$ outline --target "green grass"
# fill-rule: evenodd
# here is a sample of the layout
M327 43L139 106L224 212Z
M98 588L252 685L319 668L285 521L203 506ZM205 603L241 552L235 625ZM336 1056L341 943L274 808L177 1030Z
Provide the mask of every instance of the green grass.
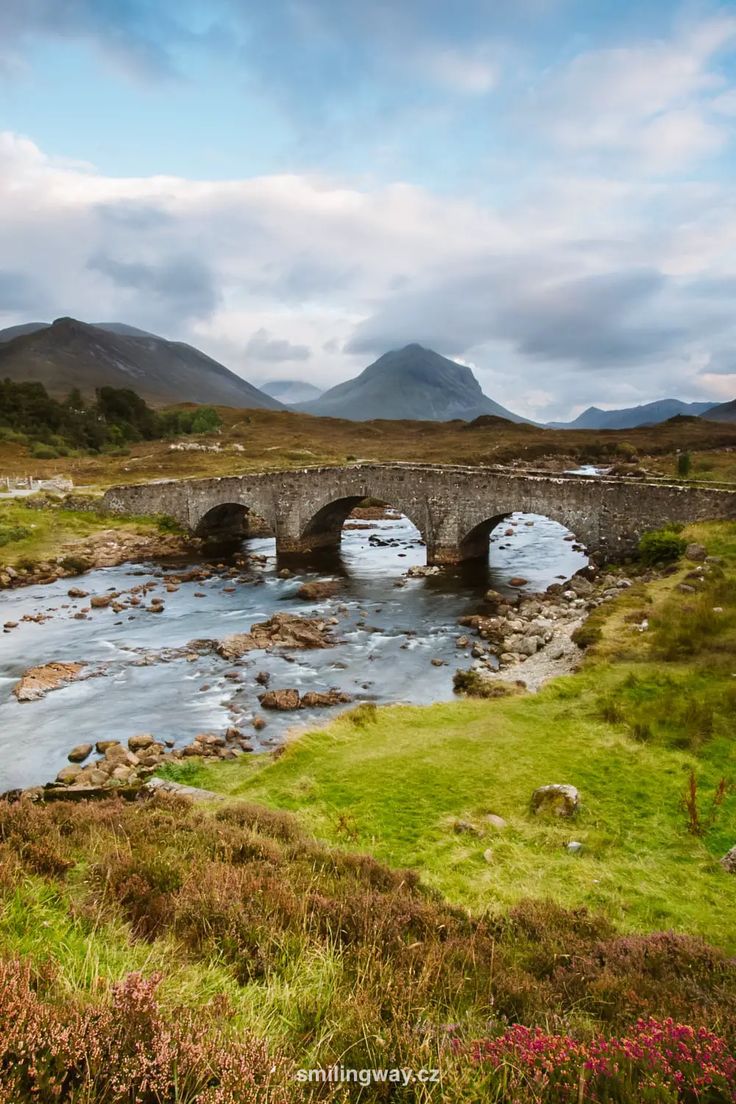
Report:
M24 562L35 563L60 554L62 546L83 540L103 530L113 530L155 535L161 531L172 531L160 519L152 518L99 515L82 510L78 511L60 508L35 509L19 502L8 501L0 503L0 538L4 532L9 538L6 543L0 539L0 564L13 566Z
M579 674L552 683L539 694L488 702L461 700L423 708L398 706L341 718L325 729L296 738L279 757L263 756L230 764L185 766L186 781L297 813L320 839L367 851L392 866L410 866L451 900L477 911L498 911L527 897L548 898L566 906L600 909L624 930L671 929L699 934L727 948L736 949L732 920L736 906L736 882L716 861L735 841L736 797L731 790L702 838L690 832L684 800L692 771L705 820L720 780L736 781L736 753L732 728L734 619L728 609L707 625L698 611L709 595L689 603L675 588L685 569L677 574L631 590L603 624L603 636ZM571 782L581 791L582 809L573 822L546 823L529 813L533 788L551 782ZM720 524L687 529L687 538L703 540L724 559L727 573L736 573L736 526ZM681 634L692 619L690 660L665 661L652 657L676 621ZM654 626L649 634L634 633L629 613L642 603ZM489 830L482 817L491 811L508 820L506 831ZM455 831L457 818L475 824L481 835ZM582 854L570 854L563 845L572 838L584 843ZM613 718L606 719L611 700L617 704Z

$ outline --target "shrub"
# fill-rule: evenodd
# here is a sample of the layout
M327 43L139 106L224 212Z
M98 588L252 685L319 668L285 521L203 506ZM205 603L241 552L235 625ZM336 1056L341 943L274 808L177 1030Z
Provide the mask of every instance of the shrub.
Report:
M108 1104L170 1104L255 1104L267 1098L273 1104L286 1104L288 1097L283 1083L284 1061L268 1054L264 1045L255 1039L230 1039L212 1015L189 1009L177 1009L165 1016L156 997L160 974L147 979L135 973L113 987L109 1002L81 1006L66 999L48 1000L39 994L28 966L13 961L0 963L0 987L3 998L0 1004L0 1104L28 1104L41 1100L67 1104L104 1100Z
M59 458L59 454L58 450L48 445L39 443L33 445L31 449L31 455L34 459L43 460L47 460Z
M641 537L638 546L638 552L639 558L644 565L651 566L675 562L684 554L686 543L676 532L669 529L653 530L646 533Z
M599 642L602 637L602 628L589 617L584 623L574 630L571 636L572 641L580 648L587 648Z
M23 540L31 536L32 532L29 528L18 525L10 525L0 524L0 547Z
M690 475L692 464L690 452L682 452L677 455L676 469L678 476L685 478Z
M668 1019L639 1019L627 1035L611 1038L597 1035L585 1042L567 1035L548 1034L540 1028L529 1029L517 1023L497 1037L476 1042L469 1053L476 1063L488 1064L504 1087L504 1099L523 1104L544 1100L545 1104L566 1104L607 1101L650 1101L665 1104L699 1100L727 1104L736 1097L736 1061L726 1041L704 1027L699 1029Z

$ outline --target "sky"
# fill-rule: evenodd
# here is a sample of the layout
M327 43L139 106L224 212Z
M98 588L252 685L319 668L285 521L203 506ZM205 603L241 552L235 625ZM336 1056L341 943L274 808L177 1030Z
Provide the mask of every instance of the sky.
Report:
M668 397L718 402L736 398L736 5L664 0L188 0L0 0L0 327L70 315L88 321L123 321L197 346L253 382L297 378L325 387L353 376L386 350L417 341L472 367L487 394L521 415L544 421L572 417L591 404L612 408Z

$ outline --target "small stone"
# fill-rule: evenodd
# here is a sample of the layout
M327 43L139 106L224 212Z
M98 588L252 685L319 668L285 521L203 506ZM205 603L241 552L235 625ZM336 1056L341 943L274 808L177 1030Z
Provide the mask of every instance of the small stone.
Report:
M69 752L67 757L71 763L80 763L87 759L93 750L93 745L90 743L84 743L74 746Z
M692 561L705 561L707 558L707 550L702 544L696 543L691 543L686 546L685 553L686 558Z
M507 821L502 817L491 812L484 817L485 822L490 826L500 831L507 827Z
M453 830L459 834L471 834L477 836L481 835L480 830L472 823L466 820L458 819L453 822Z
M489 864L493 862L494 855L492 849L488 848L483 853L483 857L485 862Z
M517 588L525 586L528 584L528 580L526 578L519 576L513 576L509 581L509 586Z
M564 845L566 850L570 853L575 854L579 853L583 850L583 846L582 842L578 841L569 841Z
M95 595L90 600L90 606L95 609L105 608L109 606L113 600L113 595Z

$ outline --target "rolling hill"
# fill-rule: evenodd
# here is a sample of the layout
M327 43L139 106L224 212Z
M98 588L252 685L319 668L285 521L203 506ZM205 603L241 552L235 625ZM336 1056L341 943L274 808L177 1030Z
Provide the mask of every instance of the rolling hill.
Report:
M40 381L53 397L64 397L75 387L88 396L101 386L133 389L154 404L189 402L255 408L282 409L283 405L199 350L187 344L170 341L123 324L92 325L68 318L60 318L50 325L30 324L35 328L12 327L10 339L3 338L9 331L0 331L0 377L18 381Z
M526 421L487 397L483 392L471 369L417 344L411 344L399 350L387 352L356 377L329 389L314 401L295 404L299 410L316 415L360 421L376 419L400 419L438 421L461 419L470 421L483 414L494 414L513 422Z

